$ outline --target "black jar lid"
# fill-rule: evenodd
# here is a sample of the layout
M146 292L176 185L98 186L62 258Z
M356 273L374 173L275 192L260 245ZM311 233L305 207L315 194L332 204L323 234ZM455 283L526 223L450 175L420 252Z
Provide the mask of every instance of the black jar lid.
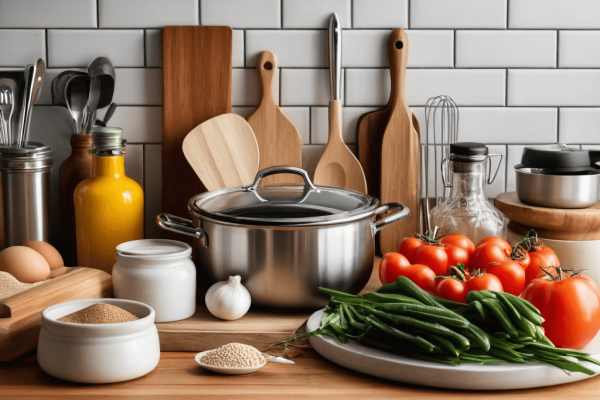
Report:
M489 151L486 145L480 143L472 142L461 142L455 143L450 145L450 153L455 155L462 156L476 156L487 155Z

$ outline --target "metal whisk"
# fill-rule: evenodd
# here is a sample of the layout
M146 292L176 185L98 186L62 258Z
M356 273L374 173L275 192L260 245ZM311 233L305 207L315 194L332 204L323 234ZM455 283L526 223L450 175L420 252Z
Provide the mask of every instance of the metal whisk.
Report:
M423 160L421 168L421 173L424 191L422 200L424 232L430 232L430 209L436 205L442 200L448 196L452 181L446 183L438 197L438 179L441 183L441 168L442 162L450 153L450 144L457 142L459 115L459 111L457 106L453 99L445 95L441 95L428 100L425 107L426 131L425 147ZM430 136L433 141L433 155L434 159L433 168L434 185L433 192L430 192L430 184L429 180L430 172L429 170ZM433 199L430 198L430 194L433 194ZM429 202L432 201L433 205Z

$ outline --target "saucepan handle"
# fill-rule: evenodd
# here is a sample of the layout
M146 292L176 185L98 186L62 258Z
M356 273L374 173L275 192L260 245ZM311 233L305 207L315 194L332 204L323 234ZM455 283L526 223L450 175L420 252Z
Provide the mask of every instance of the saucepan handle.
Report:
M408 217L410 214L409 208L398 202L390 203L381 206L375 210L375 216L378 216L390 211L392 212L385 217L380 219L376 219L373 223L374 234L376 233L385 227L401 219Z
M208 247L208 242L207 237L203 230L199 227L195 227L191 220L183 218L171 214L163 213L156 216L157 223L162 229L173 232L193 237L197 239L204 240L204 247Z

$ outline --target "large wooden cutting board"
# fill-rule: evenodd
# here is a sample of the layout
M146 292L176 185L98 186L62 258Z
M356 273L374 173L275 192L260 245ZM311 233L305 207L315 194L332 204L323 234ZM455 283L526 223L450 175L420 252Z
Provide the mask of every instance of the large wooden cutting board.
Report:
M182 151L182 142L186 135L199 124L213 117L231 112L232 36L231 28L223 26L169 26L162 29L163 65L163 118L162 155L163 211L184 217L188 215L187 202L192 196L207 191L186 160ZM164 236L183 241L185 236L163 232Z
M400 202L410 209L411 215L401 221L383 229L380 234L380 248L382 254L396 251L402 239L420 230L420 193L419 189L420 167L420 137L412 122L412 113L409 108L405 95L405 79L408 54L408 37L403 29L395 29L389 37L388 46L388 55L390 66L392 92L390 99L391 114L383 137L381 159L381 202L384 204L392 202Z

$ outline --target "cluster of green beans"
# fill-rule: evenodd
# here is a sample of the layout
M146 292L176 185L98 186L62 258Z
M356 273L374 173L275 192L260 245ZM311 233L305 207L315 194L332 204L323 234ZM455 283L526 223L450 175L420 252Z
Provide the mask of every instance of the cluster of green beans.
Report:
M521 298L502 292L482 291L469 293L466 304L451 302L435 296L421 289L406 277L399 277L396 282L382 286L377 292L353 295L321 287L322 292L330 296L330 304L326 307L319 330L289 339L283 343L299 338L320 334L334 336L344 344L348 339L353 339L364 345L411 358L453 365L465 363L488 364L511 363L542 363L556 366L565 370L594 375L594 372L578 361L586 361L600 366L600 362L581 352L555 348L545 335L541 325L544 321L539 312L532 304Z

